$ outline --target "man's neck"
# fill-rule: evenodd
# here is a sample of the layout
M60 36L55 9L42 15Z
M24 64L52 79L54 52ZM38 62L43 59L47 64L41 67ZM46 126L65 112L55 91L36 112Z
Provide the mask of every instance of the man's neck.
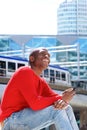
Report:
M31 68L35 73L36 75L40 76L42 72L43 71L35 67L31 67Z

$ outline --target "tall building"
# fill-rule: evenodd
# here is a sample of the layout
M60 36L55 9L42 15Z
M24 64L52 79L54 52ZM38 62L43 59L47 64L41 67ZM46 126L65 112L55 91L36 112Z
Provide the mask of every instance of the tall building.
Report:
M57 11L57 34L60 35L69 35L67 34L72 35L87 35L87 0L66 0L62 3L61 3Z

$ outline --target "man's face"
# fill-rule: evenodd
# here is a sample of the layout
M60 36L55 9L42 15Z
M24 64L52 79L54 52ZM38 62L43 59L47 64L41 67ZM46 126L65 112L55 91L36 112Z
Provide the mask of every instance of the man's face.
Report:
M45 70L48 66L50 62L50 55L47 50L43 49L39 50L35 56L34 65L36 67L40 69Z

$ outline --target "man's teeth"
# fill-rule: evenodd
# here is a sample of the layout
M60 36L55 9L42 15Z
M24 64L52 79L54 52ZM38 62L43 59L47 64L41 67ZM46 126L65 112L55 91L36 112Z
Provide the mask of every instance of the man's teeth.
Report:
M47 62L49 61L45 59L43 61Z

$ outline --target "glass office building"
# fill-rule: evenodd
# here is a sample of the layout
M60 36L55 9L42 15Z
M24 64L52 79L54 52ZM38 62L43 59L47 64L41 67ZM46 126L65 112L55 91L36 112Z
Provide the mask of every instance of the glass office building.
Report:
M21 45L12 40L9 36L0 36L0 55L11 55L9 56L13 55L17 55L17 57L20 53L20 49L21 51L22 49ZM8 54L8 52L9 52L9 53Z
M60 45L61 44L63 44L54 37L48 38L50 37L34 37L29 40L29 41L24 44L19 44L12 40L11 37L3 37L1 38L0 39L0 55L16 56L18 56L28 58L29 54L30 51L35 48L39 47L43 47L47 48ZM51 62L54 61L56 62L56 55L55 53L51 53Z
M51 54L51 64L55 65L59 65L63 67L68 68L72 75L72 79L75 80L79 78L82 79L86 79L87 75L87 38L78 38L77 36L77 39L71 43L70 48L69 45L65 45L61 42L60 41L56 36L52 37L46 37L42 36L44 37L33 37L27 42L22 46L22 44L17 43L10 37L4 37L0 38L0 55L18 56L24 57L23 56L28 59L29 51L30 51L35 48L40 47L47 47Z
M87 35L87 0L66 0L62 3L61 3L58 9L57 14L57 34L60 35L70 35L74 34L79 35Z

